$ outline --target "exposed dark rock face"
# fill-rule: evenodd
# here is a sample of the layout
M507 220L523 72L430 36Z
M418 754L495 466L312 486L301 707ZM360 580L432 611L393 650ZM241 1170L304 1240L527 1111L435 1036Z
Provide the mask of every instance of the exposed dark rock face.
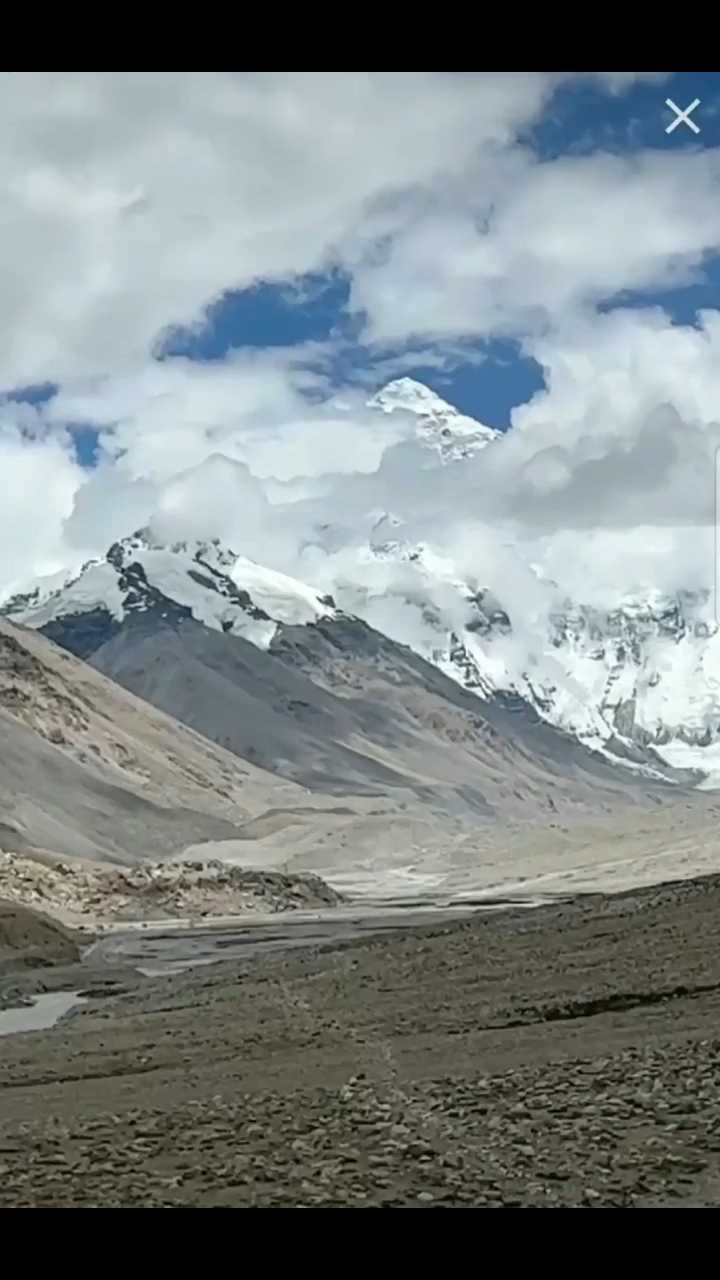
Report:
M111 640L119 632L121 624L114 619L109 611L97 608L82 614L64 616L46 624L39 630L49 639L82 659L87 659L100 647Z

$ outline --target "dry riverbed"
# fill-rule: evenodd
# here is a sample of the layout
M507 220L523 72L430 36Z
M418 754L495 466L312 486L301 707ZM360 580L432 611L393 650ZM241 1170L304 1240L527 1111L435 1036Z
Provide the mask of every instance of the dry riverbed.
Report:
M715 877L610 897L419 924L385 933L248 953L246 958L130 983L122 994L92 999L52 1029L0 1039L0 1205L719 1205L720 1194L720 879Z

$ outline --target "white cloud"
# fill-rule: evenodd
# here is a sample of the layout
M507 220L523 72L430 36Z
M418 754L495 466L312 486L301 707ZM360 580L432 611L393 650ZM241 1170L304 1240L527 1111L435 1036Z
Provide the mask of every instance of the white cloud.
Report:
M10 386L91 373L107 374L145 357L165 327L198 323L209 303L226 290L320 268L343 257L343 244L365 225L388 231L395 227L397 201L406 194L462 174L481 148L510 145L516 131L532 121L563 76L547 73L136 73L5 73L0 79L0 189L3 211L0 263L3 291L0 313L1 385Z
M720 151L646 152L624 156L597 153L542 162L532 153L516 149L500 157L481 153L456 184L448 184L423 203L415 200L407 209L404 223L379 255L359 256L354 271L352 302L368 315L368 336L382 344L416 337L538 333L562 316L630 289L672 287L693 280L707 252L720 250Z
M367 541L380 512L392 510L404 519L400 537L427 542L450 555L462 576L506 594L512 581L527 609L531 575L519 565L537 561L574 596L611 600L627 589L712 585L710 526L714 512L714 454L720 443L716 408L720 401L720 315L707 313L700 328L673 326L661 312L617 310L527 342L527 350L543 364L547 388L514 413L513 429L467 466L442 466L436 454L407 437L414 424L403 415L370 414L355 390L318 404L311 416L285 352L239 359L232 365L168 361L142 372L61 401L62 412L96 421L105 402L119 425L107 434L105 458L95 472L85 473L73 462L63 428L44 425L37 410L17 405L13 410L41 433L35 442L25 441L16 425L8 436L25 467L24 487L14 483L16 536L4 538L5 576L50 570L66 546L68 559L100 553L114 539L151 519L168 538L217 534L241 551L333 591L353 575L377 597L394 585L407 598L414 571L357 566L357 546ZM53 497L29 540L19 531L37 497L28 477L41 464Z
M62 535L63 521L72 511L74 497L83 481L83 475L75 459L72 442L65 432L48 434L38 420L37 412L30 405L16 406L0 406L0 588L19 586L27 576L54 572L67 562L67 550Z
M322 373L308 369L310 363L317 365L326 353L317 344L304 347L238 351L223 361L205 363L179 358L148 362L112 377L76 381L51 400L45 414L48 422L86 424L100 428L100 447L106 463L114 463L123 477L159 482L220 452L248 464L258 476L284 480L333 472L375 471L386 448L409 433L411 423L368 412L365 393L352 387L335 394Z
M720 157L716 151L669 149L624 156L597 154L542 162L516 138L545 108L562 74L445 73L79 74L0 77L0 150L4 232L0 240L0 387L56 379L61 392L44 410L6 405L0 423L0 584L103 550L110 541L151 518L170 534L214 532L287 571L316 576L329 590L348 573L347 542L367 537L378 508L399 511L407 538L423 538L452 554L464 574L529 596L531 555L575 590L615 593L625 581L704 577L705 561L691 555L694 525L711 519L713 453L719 442L720 315L709 311L698 329L677 327L659 311L597 313L597 303L626 289L665 287L694 278L708 252L720 249ZM416 340L425 364L440 366L468 339L514 333L545 369L546 390L514 413L512 431L470 468L444 468L410 438L412 423L398 415L369 414L360 384L336 391L327 378L338 345L238 352L212 364L152 357L162 334L176 325L201 325L208 306L225 291L264 279L287 280L332 266L345 270L352 281L352 303L367 316L362 340L378 346L378 377L402 371L388 345ZM89 476L74 461L66 422L100 427L100 466ZM602 87L617 94L633 81L627 73L599 73ZM368 569L368 588L379 598L385 579L376 565Z
M660 310L618 310L583 321L527 345L544 368L547 388L514 412L503 463L517 476L516 501L530 522L576 526L632 527L640 523L686 526L711 522L714 515L714 456L720 444L720 312L704 312L697 327L674 325Z

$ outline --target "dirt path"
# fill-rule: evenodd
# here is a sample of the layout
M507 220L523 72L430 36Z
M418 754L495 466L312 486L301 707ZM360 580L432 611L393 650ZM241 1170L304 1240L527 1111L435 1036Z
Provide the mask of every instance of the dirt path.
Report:
M285 1204L590 1204L595 1205L720 1204L720 879L714 878L625 895L417 928L387 936L267 954L150 981L137 992L90 1004L51 1032L9 1037L0 1045L0 1204L280 1205Z

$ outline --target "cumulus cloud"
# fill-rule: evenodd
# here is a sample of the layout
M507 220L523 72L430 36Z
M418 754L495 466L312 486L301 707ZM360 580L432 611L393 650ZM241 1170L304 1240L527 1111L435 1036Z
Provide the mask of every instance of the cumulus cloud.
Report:
M351 264L359 246L397 235L412 210L422 210L443 188L453 190L477 170L508 169L515 136L536 119L556 88L574 77L565 73L110 73L5 73L0 79L0 183L3 205L3 234L0 240L2 385L9 386L113 372L146 357L166 329L200 324L208 305L225 292L268 279L283 280L333 264ZM616 92L634 79L624 73L595 73L596 82Z
M7 588L18 586L30 575L52 573L62 568L67 560L67 548L63 538L63 522L72 512L74 499L83 483L83 474L76 461L71 438L67 432L48 432L40 421L37 411L29 405L16 406L0 405L0 582Z
M703 312L696 326L674 325L662 311L620 309L594 316L526 346L544 368L546 389L514 412L504 462L519 474L517 501L526 519L581 527L589 524L630 527L651 520L660 525L702 525L713 521L715 455L720 443L720 312Z
M533 562L571 593L612 599L628 586L708 585L715 451L720 445L720 312L707 311L696 326L678 326L659 309L605 308L627 290L670 289L699 277L708 255L720 251L720 154L711 148L540 158L522 138L569 76L562 73L258 73L75 73L0 77L0 169L3 204L0 388L54 381L58 393L38 408L5 401L0 414L0 588L104 550L109 542L147 521L164 537L220 535L241 551L340 593L359 591L374 619L414 635L430 588L420 569L358 557L383 510L402 516L402 538L426 543L470 582L515 595L528 615L541 604ZM415 440L413 416L368 410L368 384L403 371L403 360L440 368L492 335L515 335L544 371L545 389L514 411L511 431L466 466L446 466ZM202 328L209 306L226 292L262 281L289 282L332 268L346 273L360 341L376 364L338 389L333 378L340 341L231 353L223 360L158 359L165 335L179 326ZM69 424L99 431L98 467L90 473L76 463ZM450 574L433 576L432 597L447 612L458 607ZM602 91L621 93L637 78L627 73L597 73Z
M3 202L3 234L0 240L2 382L11 386L90 373L107 374L145 357L167 328L200 324L207 306L224 292L266 279L286 279L342 260L345 243L366 227L374 234L392 231L406 194L462 173L480 148L505 145L536 116L563 77L555 73L108 73L5 73L0 80L0 184Z
M541 332L561 317L630 289L673 287L692 281L707 254L720 249L720 153L712 150L685 153L645 152L613 156L600 153L542 161L531 151L517 148L500 156L481 152L458 181L447 183L422 204L416 200L409 205L403 225L387 240L379 256L371 250L357 259L353 280L352 302L368 316L368 335L378 342L405 340L408 336L519 335Z

